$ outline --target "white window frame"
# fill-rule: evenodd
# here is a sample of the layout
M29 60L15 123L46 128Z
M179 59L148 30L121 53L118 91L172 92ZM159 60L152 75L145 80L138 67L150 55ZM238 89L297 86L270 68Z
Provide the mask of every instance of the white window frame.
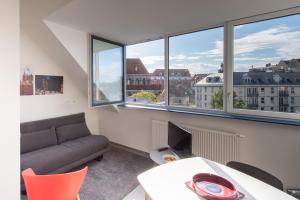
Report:
M209 115L220 114L225 116L238 115L246 117L261 117L266 119L270 119L299 120L300 118L300 114L292 113L287 113L272 111L266 111L245 109L241 109L233 108L233 90L234 52L234 26L262 21L266 20L270 20L275 18L286 17L286 16L300 14L300 7L296 7L294 8L286 9L265 14L244 18L210 26L203 27L199 29L195 30L188 31L180 33L176 33L157 38L154 39L127 44L127 46L161 39L164 39L164 45L165 53L164 51L165 61L165 77L164 86L166 91L165 100L165 105L145 104L131 104L126 102L127 94L126 90L127 86L126 81L127 71L125 67L124 71L126 72L124 74L125 104L131 107L138 107L170 111L187 112L199 113L199 114L203 113ZM224 67L223 75L224 79L223 92L223 108L224 109L220 110L197 108L192 108L184 106L173 106L169 104L169 41L170 37L213 29L213 28L224 27L223 59ZM126 45L125 47L125 54L126 52ZM126 67L126 62L124 62L125 66ZM256 91L260 93L260 90Z
M263 111L257 110L241 109L233 108L233 82L232 84L234 67L233 64L234 56L233 51L234 53L234 47L233 43L234 39L234 26L242 25L244 24L253 23L266 20L270 20L282 17L293 15L300 14L300 7L293 8L282 10L274 12L255 16L231 21L227 23L228 35L228 40L230 45L225 46L227 53L227 67L229 72L226 74L226 78L230 84L227 85L228 95L230 100L227 104L227 109L228 113L240 114L245 115L250 115L266 117L277 118L300 119L300 114L292 113L288 113L272 111Z
M223 89L223 109L210 109L198 108L196 107L194 108L181 105L170 105L169 102L169 97L166 102L167 102L166 109L169 110L175 110L191 112L208 113L212 114L217 113L215 114L224 113L222 114L226 113L226 108L224 95L225 93L225 86L224 88L225 83L224 82ZM168 41L168 45L170 37L174 37L187 34L191 34L194 33L208 30L218 28L223 28L223 42L225 43L226 32L225 27L226 29L226 23L219 23L221 24L217 24L209 26L202 27L199 29L185 32L173 34L168 35L166 38ZM165 56L168 56L166 60L168 60L168 65L164 67L167 67L169 70L169 45L167 49L166 48ZM225 63L225 47L223 47L223 63ZM166 89L168 90L167 92L169 95L169 87ZM226 68L224 64L224 71L225 69ZM226 80L223 77L224 81ZM169 78L168 81L169 83Z

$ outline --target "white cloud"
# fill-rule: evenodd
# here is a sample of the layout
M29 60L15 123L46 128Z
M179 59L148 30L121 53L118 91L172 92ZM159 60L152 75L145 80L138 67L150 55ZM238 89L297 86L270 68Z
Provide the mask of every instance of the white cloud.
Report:
M151 65L160 63L164 61L164 56L147 56L143 57L140 57L140 58L144 65Z
M206 63L202 63L196 62L198 63L193 63L185 64L181 63L175 64L170 65L170 68L173 69L189 69L189 70L191 74L202 73L216 73L218 71L219 67L219 66L211 64Z
M260 50L271 49L275 50L277 59L290 59L299 57L300 47L300 31L294 31L290 28L286 26L278 26L265 30L247 35L247 36L234 40L234 52L235 56L251 55L254 52ZM215 41L215 48L211 50L203 52L199 52L198 55L203 55L209 57L216 58L220 58L223 53L223 41ZM271 59L268 60L271 61Z
M236 28L234 29L240 29L244 27L244 25L239 25L234 27Z
M277 60L281 58L277 56L278 57L254 57L256 56L248 57L244 56L241 56L233 58L236 60L234 61L264 61L265 65L267 62L271 62L275 60L277 61Z

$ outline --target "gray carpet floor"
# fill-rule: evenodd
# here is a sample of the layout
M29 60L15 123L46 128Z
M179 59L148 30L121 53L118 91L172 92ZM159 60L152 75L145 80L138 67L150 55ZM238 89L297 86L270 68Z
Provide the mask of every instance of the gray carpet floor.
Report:
M99 162L95 161L88 163L89 169L88 174L85 180L80 192L80 196L81 200L119 200L123 199L126 195L138 186L137 175L150 168L153 167L153 162L149 159L126 151L116 148L112 148L109 152L105 153L103 160ZM22 200L27 200L26 196L22 195Z

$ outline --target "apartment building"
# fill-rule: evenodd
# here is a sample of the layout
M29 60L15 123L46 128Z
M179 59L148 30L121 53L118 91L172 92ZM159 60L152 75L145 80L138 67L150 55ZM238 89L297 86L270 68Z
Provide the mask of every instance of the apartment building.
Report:
M239 100L244 102L245 106L244 108L256 110L284 112L299 113L300 111L300 72L252 72L233 72L233 78L234 100ZM212 102L212 98L216 93L223 88L223 73L215 73L207 76L196 84L196 103L197 107L205 109L214 109Z

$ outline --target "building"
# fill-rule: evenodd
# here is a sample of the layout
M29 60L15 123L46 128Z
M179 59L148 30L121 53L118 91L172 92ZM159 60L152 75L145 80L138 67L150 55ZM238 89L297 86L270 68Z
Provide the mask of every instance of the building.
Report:
M223 79L223 73L214 73L216 74L211 74L205 77L201 80L195 85L195 101L196 107L206 109L213 109L213 107L211 103L214 95L217 91L222 90L224 82Z
M139 58L128 58L127 60L126 58L127 73L127 77L126 83L127 81L127 96L130 96L135 93L141 90L148 91L158 95L160 94L163 88L163 84L151 80L153 79L151 73L149 73L147 69Z
M278 64L272 65L271 64L271 63L266 64L266 66L261 68L254 68L252 65L252 68L248 70L253 72L257 71L256 72L262 71L260 72L300 72L300 59L292 59L288 60L281 60Z
M289 112L296 113L300 112L300 72L280 72L276 73L274 72L253 71L249 72L233 72L234 100L239 100L244 102L247 109L270 111ZM199 81L196 85L196 106L205 109L213 109L212 102L213 95L220 89L223 87L223 73L218 73L216 74L212 74Z
M153 73L149 73L145 66L139 58L132 58L126 59L127 69L127 96L129 97L133 94L137 92L142 90L151 92L159 97L160 101L164 101L165 95L164 89L165 79L165 69L154 69ZM170 76L169 83L169 95L170 103L175 105L180 104L187 105L194 101L194 92L191 86L192 78L190 73L188 69L170 69L169 72ZM140 100L133 99L134 102L139 101L140 103ZM146 100L141 100L143 102Z

